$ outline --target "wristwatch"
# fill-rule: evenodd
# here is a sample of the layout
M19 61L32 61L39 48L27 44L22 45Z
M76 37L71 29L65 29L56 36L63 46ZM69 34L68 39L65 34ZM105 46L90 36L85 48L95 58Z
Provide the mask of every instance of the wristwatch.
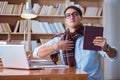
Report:
M111 48L107 43L107 49L106 49L102 51L109 52L111 51Z

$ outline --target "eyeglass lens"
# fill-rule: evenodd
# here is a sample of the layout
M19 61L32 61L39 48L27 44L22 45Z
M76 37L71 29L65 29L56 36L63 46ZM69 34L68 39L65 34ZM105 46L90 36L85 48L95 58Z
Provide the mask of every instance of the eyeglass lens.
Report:
M65 14L65 18L70 18L71 16L74 17L78 16L80 14L78 12L75 12L71 13L67 13Z

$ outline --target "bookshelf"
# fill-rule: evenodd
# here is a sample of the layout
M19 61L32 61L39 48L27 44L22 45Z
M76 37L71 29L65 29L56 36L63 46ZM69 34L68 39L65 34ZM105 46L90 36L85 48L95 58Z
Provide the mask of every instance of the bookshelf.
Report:
M103 16L101 14L97 16L95 15L90 15L86 16L85 14L87 10L87 8L92 7L94 7L103 8L103 4L104 0L32 0L32 8L36 2L37 3L41 6L42 9L43 4L44 5L50 5L56 7L54 6L58 6L58 4L63 4L63 2L65 7L71 4L73 4L73 3L78 5L78 4L82 6L83 8L83 23L89 25L94 25L103 26ZM11 4L15 6L16 5L22 5L22 9L21 12L17 13L15 13L15 11L10 13L11 14L5 13L2 13L0 12L0 18L0 23L8 23L12 31L13 32L0 32L0 40L9 40L7 39L16 40L23 40L24 38L24 33L22 32L18 32L18 31L14 33L14 30L18 20L25 20L20 17L21 13L24 8L24 6L27 0L4 0L0 0L0 10L1 11L2 10L4 11L2 12L4 12L5 9L2 9L4 1L7 1L7 4ZM51 15L40 15L40 13L41 9L36 12L38 13L38 17L34 19L31 20L36 20L42 22L46 22L50 23L55 22L60 22L64 24L64 16L62 15L57 15L56 16L54 11L58 12L55 10L51 11L54 12L54 13L51 13ZM46 33L48 34L35 33L31 33L31 39L33 40L44 39L48 39L52 38L55 34L50 34ZM88 10L88 13L92 11L90 10ZM26 32L26 36L27 38L27 34ZM50 10L48 9L47 9L48 11ZM15 9L18 10L20 9ZM7 10L9 11L9 9ZM62 11L64 11L63 9Z
M83 23L89 25L94 25L103 26L103 17L101 14L102 13L104 12L101 12L100 15L96 16L97 15L92 16L94 15L88 15L86 16L85 14L87 10L87 8L92 7L94 7L103 8L103 4L104 0L32 0L32 6L33 8L35 3L40 4L41 8L45 5L49 5L50 7L50 5L54 7L58 7L59 4L64 4L65 7L71 4L75 4L79 5L78 4L82 6L83 8ZM15 13L15 11L8 14L9 13L2 13L0 12L0 23L8 23L12 31L13 32L4 32L6 31L0 32L0 40L9 40L7 39L16 40L23 40L24 38L24 33L22 32L18 32L18 29L14 34L14 30L18 20L25 20L20 17L21 13L24 8L24 6L27 0L0 0L0 11L3 10L3 12L6 10L1 8L3 7L3 2L6 1L7 1L7 4L11 4L15 6L16 5L22 5L22 7L21 12L17 13ZM50 23L55 22L60 22L64 24L64 16L62 15L55 15L56 10L53 10L51 14L52 15L40 15L40 13L41 9L39 9L37 13L38 15L38 17L31 20L36 20L42 22L46 22ZM31 33L31 39L33 40L44 39L48 39L52 38L55 34L50 34L46 33L48 34L35 33ZM90 10L88 10L88 13L92 11ZM47 9L48 12L51 9ZM26 32L26 36L27 38L27 34ZM15 10L20 10L18 9L17 9ZM61 10L64 11L64 9ZM8 10L9 12L9 9Z
M41 15L40 12L41 11L43 6L46 5L56 7L58 8L59 4L64 5L64 7L62 8L64 8L69 5L74 3L78 5L78 4L82 6L84 10L83 11L84 14L83 15L83 23L87 24L96 25L103 26L103 19L101 15L97 16L88 16L84 15L86 11L87 9L87 7L97 7L102 8L103 6L103 0L32 0L32 6L33 8L35 3L36 3L40 5L41 7L37 13L38 13L38 17L34 19L31 20L36 20L42 22L46 22L51 23L56 22L60 22L64 24L64 21L63 23L64 15L63 17L62 13L58 14L56 14L57 12L56 10L56 13L51 13L51 15ZM9 38L12 40L23 40L24 33L22 32L18 32L14 33L14 31L16 24L18 20L23 20L20 16L21 13L24 8L24 6L27 0L0 0L0 4L2 4L3 4L3 2L6 2L7 6L9 4L16 6L14 5L20 5L18 6L22 5L22 10L21 8L17 8L17 10L20 9L21 11L16 12L14 9L14 14L12 11L9 15L6 11L7 11L7 8L5 8L3 9L3 13L0 13L0 23L8 23L12 31L13 32L0 32L0 40L7 40ZM31 38L32 40L36 40L41 38L42 39L46 39L51 38L56 34L51 34L45 33L47 34L35 33L31 33ZM1 11L3 6L2 5L0 7L0 9ZM47 9L48 12L51 9ZM61 10L64 11L64 9ZM27 37L27 32L26 35Z

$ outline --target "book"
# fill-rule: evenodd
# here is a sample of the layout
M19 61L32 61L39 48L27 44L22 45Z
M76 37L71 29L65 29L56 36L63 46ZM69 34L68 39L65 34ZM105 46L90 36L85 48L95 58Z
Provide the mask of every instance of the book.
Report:
M62 4L58 4L58 9L57 7L56 15L60 15L60 12Z
M3 14L4 14L6 7L8 3L8 1L3 1L1 5L2 5L0 13Z
M4 25L7 30L7 32L12 32L12 31L9 24L8 23L4 23Z
M61 22L57 22L59 29L61 32L59 33L64 33L65 32L65 28L63 26Z
M22 13L23 3L20 3L18 6L18 14L21 14Z
M1 22L1 26L3 30L3 32L8 32L3 22L2 24Z
M13 14L17 14L18 9L18 5L16 4L14 5Z
M44 27L44 28L48 34L52 34L52 31L48 23L49 22L42 22L42 23Z
M47 11L46 13L47 5L43 5L39 14L40 15L46 15Z
M24 31L27 32L28 30L27 31L28 27L28 21L26 20L20 20L20 25L19 29L18 29L20 33L23 33Z
M43 23L45 22L39 22L39 32L45 34L47 34L48 33L46 28Z
M57 22L54 22L53 25L56 30L57 30L57 33L61 33L61 29L60 31L59 26Z
M85 26L84 31L84 36L83 49L88 50L101 50L101 47L97 46L95 46L92 42L94 41L92 40L96 38L95 37L99 36L103 36L103 27L89 26Z
M103 7L99 8L97 15L97 16L101 16L103 8L101 8Z
M52 12L51 12L53 8L53 6L51 5L49 5L47 14L45 15L51 15Z
M42 33L41 29L39 29L39 21L35 20L32 20L32 29L31 27L32 33Z
M20 24L20 20L19 19L16 23L15 28L13 32L14 33L16 33L18 30Z
M55 15L57 11L57 8L55 7L53 7L51 11L50 15Z
M0 33L4 32L3 28L2 27L1 22L0 24Z
M41 6L37 3L34 3L33 5L33 9L37 15L38 14L39 14Z
M56 27L55 29L56 25L55 27L53 23L50 23L49 25L51 29L52 32L54 33L58 33Z

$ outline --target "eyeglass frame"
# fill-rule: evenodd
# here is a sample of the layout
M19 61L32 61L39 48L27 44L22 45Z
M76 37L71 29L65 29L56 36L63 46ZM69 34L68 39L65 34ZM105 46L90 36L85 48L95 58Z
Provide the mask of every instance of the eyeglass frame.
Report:
M69 19L72 15L72 17L76 17L81 14L78 13L80 12L75 11L76 12L68 13L64 14L65 18Z

